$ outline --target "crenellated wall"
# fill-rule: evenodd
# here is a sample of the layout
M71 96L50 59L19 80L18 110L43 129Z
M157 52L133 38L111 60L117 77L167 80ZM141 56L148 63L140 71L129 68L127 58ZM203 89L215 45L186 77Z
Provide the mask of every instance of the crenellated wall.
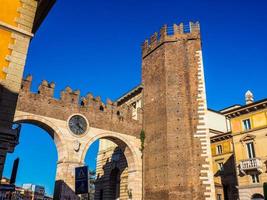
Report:
M165 43L175 41L178 39L181 40L181 39L186 40L189 38L193 39L194 38L198 38L200 33L200 27L199 22L189 22L188 26L183 24L183 23L178 24L180 25L174 24L172 25L174 26L170 26L164 25L160 30L160 32L156 32L152 35L151 36L149 40L145 40L145 41L142 46L142 56L145 57L148 55L160 46Z
M108 99L106 103L103 103L100 97L94 97L91 93L84 97L80 97L80 90L73 91L70 87L66 87L61 93L59 99L54 98L55 83L46 81L42 81L38 88L38 92L36 93L31 92L32 75L28 77L22 81L21 92L20 90L17 107L17 110L54 118L62 120L67 120L72 114L76 113L80 113L84 115L88 120L91 126L112 131L116 131L128 134L139 137L139 135L141 128L141 122L136 120L132 119L132 110L127 106L118 106L110 100Z
M52 137L57 148L58 158L54 199L78 199L74 192L74 169L79 166L84 165L85 156L91 144L99 139L112 141L122 150L127 161L128 170L129 169L128 177L129 183L123 186L126 192L130 188L133 192L133 199L140 200L142 195L141 182L141 171L142 167L139 135L142 128L141 122L133 119L131 109L127 106L118 106L109 99L106 104L102 102L100 97L94 97L91 93L84 97L80 97L80 90L73 91L70 87L66 87L60 94L58 99L54 97L55 83L44 80L40 84L36 93L31 92L32 76L27 76L22 82L21 88L18 99L17 107L15 115L15 122L22 123L30 123L38 126L46 130ZM88 122L88 129L81 135L76 135L70 130L68 122L71 116L76 114L83 115Z

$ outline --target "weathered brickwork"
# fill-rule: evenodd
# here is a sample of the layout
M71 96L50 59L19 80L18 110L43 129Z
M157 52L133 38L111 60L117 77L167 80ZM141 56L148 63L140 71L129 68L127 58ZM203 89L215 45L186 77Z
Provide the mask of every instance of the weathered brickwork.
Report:
M159 35L156 33L151 37L150 42L146 41L143 46L142 78L144 87L144 122L144 128L146 135L144 157L144 197L146 200L167 199L214 199L214 192L211 173L209 172L210 168L211 160L209 148L208 132L205 123L206 101L205 96L203 72L201 68L200 58L201 44L199 28L198 24L190 23L190 30L185 30L183 24L173 26L172 34L168 36L168 30L166 26L162 28Z
M122 191L122 195L126 196L128 190L132 191L133 199L137 200L141 199L142 191L141 185L142 177L142 163L141 158L139 134L142 128L141 122L133 119L131 109L127 106L118 106L109 100L104 104L99 97L94 97L90 94L83 98L80 98L80 91L72 91L70 87L61 92L60 99L55 99L53 95L55 86L53 82L42 81L38 89L37 93L32 93L30 89L31 85L32 77L28 76L22 83L21 89L18 100L17 109L15 116L15 121L21 123L29 123L34 124L46 130L53 137L58 153L58 159L56 179L54 199L76 199L77 197L74 192L74 168L83 165L86 153L92 143L98 139L106 139L114 142L123 153L124 163L118 166L121 176L125 177L121 183ZM89 128L87 132L81 136L77 136L72 133L68 126L68 119L74 114L82 115L87 119ZM103 184L108 184L112 190L112 185L105 181L110 175L115 166L113 166L114 162L106 165L104 177L100 177L98 187L102 188ZM114 196L114 191L105 188L103 195L107 197Z
M116 131L130 135L139 136L141 128L141 123L137 121L132 119L131 114L130 108L126 107L119 107L114 104L111 100L107 100L107 103L105 104L101 101L100 97L93 97L92 93L87 95L87 96L80 99L80 93L78 90L74 91L69 87L62 91L59 99L54 98L54 91L55 83L48 83L47 81L43 81L39 87L37 93L32 93L30 89L32 78L33 77L29 76L23 81L21 92L20 92L17 106L17 110L40 115L67 121L70 116L74 113L80 113L86 116L92 127L99 128L112 131Z

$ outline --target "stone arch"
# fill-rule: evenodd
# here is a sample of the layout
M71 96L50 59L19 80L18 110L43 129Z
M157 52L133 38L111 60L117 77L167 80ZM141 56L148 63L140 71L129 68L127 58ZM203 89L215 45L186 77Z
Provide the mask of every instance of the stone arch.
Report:
M91 138L90 139L86 144L84 150L83 150L80 162L83 163L87 152L92 144L97 140L100 139L105 139L110 140L116 144L120 147L126 147L125 149L125 153L129 155L126 158L129 166L129 161L131 161L130 164L134 164L130 167L136 168L139 162L140 165L141 159L141 153L139 149L140 146L135 146L133 143L137 142L135 141L130 141L131 140L135 140L131 138L129 141L128 136L127 138L122 135L124 134L120 134L118 133L114 134L113 132L109 132L105 131L105 132L98 134L97 134ZM138 140L137 137L136 140Z
M141 200L142 196L142 162L140 149L140 140L137 138L132 136L128 136L123 134L105 131L101 131L100 133L96 134L92 137L89 140L85 145L84 149L82 153L81 160L80 162L83 163L87 152L92 144L97 140L100 139L106 139L111 141L118 145L120 148L124 149L124 154L126 158L128 166L128 190L131 191L133 200ZM89 132L94 132L93 130Z
M66 151L64 151L64 145L65 147L64 140L61 139L62 134L58 127L55 125L50 121L41 116L37 115L29 114L17 114L17 112L14 118L14 122L21 123L25 123L34 125L39 127L47 132L53 140L57 150L58 160L59 163L69 157Z

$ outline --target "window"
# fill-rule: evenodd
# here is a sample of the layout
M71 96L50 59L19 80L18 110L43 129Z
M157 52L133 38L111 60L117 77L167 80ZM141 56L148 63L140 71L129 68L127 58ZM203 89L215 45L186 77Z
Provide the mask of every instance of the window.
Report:
M250 158L255 158L255 153L254 146L253 142L250 142L246 144L247 148L248 156Z
M104 111L104 107L101 105L99 108L100 111Z
M223 145L217 145L217 146L216 150L218 155L223 153L222 146Z
M259 183L260 182L259 179L259 175L257 174L251 174L251 179L252 183Z
M223 162L219 162L221 163L218 163L218 167L220 171L224 171L224 169Z
M217 194L217 200L222 200L222 194Z
M242 121L242 123L243 131L246 131L251 129L251 124L250 119L246 119Z

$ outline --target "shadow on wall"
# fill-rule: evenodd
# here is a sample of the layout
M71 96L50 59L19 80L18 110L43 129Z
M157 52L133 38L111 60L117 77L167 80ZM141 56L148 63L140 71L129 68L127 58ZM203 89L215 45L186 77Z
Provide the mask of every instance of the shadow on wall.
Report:
M112 154L112 156L107 158L107 159L105 163L102 167L103 171L103 175L97 174L96 177L97 175L95 182L95 195L94 200L103 200L107 199L112 200L118 199L122 200L126 200L131 199L129 194L128 187L128 175L127 171L128 167L127 161L124 154L124 149L122 149L118 147L116 147Z
M3 128L11 128L15 113L18 96L18 93L15 93L11 91L5 87L1 84L0 85L0 127Z
M223 190L224 196L224 200L237 200L238 198L237 182L235 164L234 157L232 154L227 161L223 164L223 170L219 170L213 175L216 177L220 177L221 179L221 185L216 187L221 187Z
M0 84L0 178L2 178L2 175L4 167L6 155L7 153L11 153L13 152L15 147L18 143L19 136L20 130L20 126L18 123L17 126L13 126L13 121L15 113L18 96L18 93L15 93L7 89L7 88Z
M65 182L61 180L58 180L55 182L54 195L53 199L56 200L80 200L80 199L75 193Z

